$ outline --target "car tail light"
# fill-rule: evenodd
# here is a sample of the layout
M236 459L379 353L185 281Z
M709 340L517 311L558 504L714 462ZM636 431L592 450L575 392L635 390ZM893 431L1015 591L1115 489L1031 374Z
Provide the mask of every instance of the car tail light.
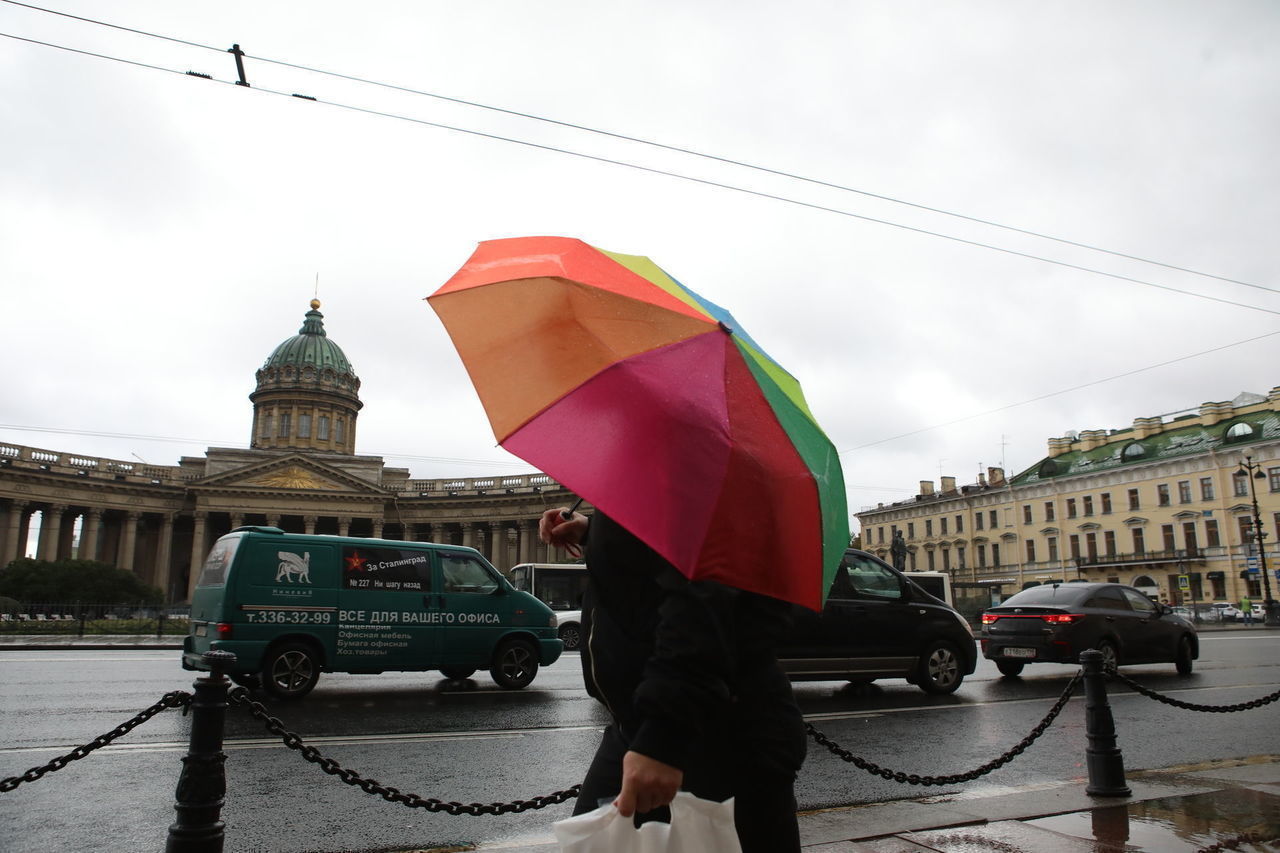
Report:
M1051 624L1068 624L1076 622L1084 618L1084 614L1076 613L1059 613L1055 614L1045 614L1041 616L1044 621Z
M216 623L216 631L218 639L223 640L229 640L232 636L232 623Z
M1000 617L999 615L990 613L983 613L981 617L981 621L983 625L987 625L995 623Z

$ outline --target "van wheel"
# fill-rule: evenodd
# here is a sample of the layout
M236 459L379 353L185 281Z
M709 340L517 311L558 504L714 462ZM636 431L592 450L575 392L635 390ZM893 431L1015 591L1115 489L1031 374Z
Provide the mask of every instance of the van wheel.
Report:
M1025 663L1021 661L998 660L996 663L997 669L1005 676L1012 677L1016 677L1020 675L1025 667Z
M460 680L468 678L476 672L475 668L463 667L444 667L439 670L445 678L455 680Z
M280 699L292 700L301 698L313 689L318 680L321 667L318 656L311 646L299 643L288 643L273 648L264 659L262 674L263 686L268 693Z
M258 674L238 673L233 673L228 676L232 682L249 690L254 690L259 688L262 682L261 678Z
M1193 649L1191 639L1184 635L1179 641L1175 661L1176 670L1179 675L1186 676L1191 675L1193 670Z
M943 641L936 641L930 645L920 659L916 679L917 685L927 693L938 695L953 693L958 689L963 679L960 655L951 644Z
M581 643L581 628L579 624L575 623L566 623L559 628L559 637L562 641L566 650L573 650L578 649Z
M539 663L533 648L524 640L507 640L500 645L494 655L490 674L495 683L504 688L511 689L522 689L533 681L538 671Z

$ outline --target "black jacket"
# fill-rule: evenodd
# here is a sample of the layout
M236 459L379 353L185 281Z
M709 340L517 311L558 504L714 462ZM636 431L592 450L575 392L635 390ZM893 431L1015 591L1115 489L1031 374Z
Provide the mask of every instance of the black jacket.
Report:
M791 606L781 601L709 581L690 582L671 564L607 516L597 511L590 520L585 553L590 582L583 603L584 644L581 656L587 691L607 706L629 748L686 771L699 755L723 754L726 746L750 768L794 777L804 759L806 742L802 719L789 682L777 663L776 645L790 624Z

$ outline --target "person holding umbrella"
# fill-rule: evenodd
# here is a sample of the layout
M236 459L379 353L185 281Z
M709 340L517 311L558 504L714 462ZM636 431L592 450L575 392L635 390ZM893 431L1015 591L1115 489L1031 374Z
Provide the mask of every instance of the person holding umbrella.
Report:
M694 581L598 509L591 517L565 509L548 510L539 521L540 538L554 547L584 547L589 583L583 609L582 670L587 691L607 708L612 718L583 782L574 813L583 814L612 799L622 816L658 817L680 789L717 802L734 796L735 823L744 853L789 853L800 849L793 784L806 753L806 732L788 680L776 661L776 644L790 623L790 606L783 601L709 581Z

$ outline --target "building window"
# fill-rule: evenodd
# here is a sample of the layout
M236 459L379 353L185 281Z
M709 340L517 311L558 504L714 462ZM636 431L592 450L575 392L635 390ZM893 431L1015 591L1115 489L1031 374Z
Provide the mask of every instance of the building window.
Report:
M1097 536L1095 532L1089 532L1085 534L1086 552L1086 556L1091 561L1096 561L1098 556L1097 543Z
M1104 532L1104 551L1107 557L1113 557L1117 554L1115 531L1108 530Z
M1238 471L1232 475L1233 487L1233 492L1235 497L1249 497L1249 492L1248 475Z
M1219 547L1220 541L1218 523L1216 519L1205 519L1205 525L1206 547Z
M1168 484L1157 484L1158 506L1162 507L1171 505L1171 496L1170 489Z
M948 518L944 516L940 518L940 531L941 535L948 535Z
M1083 514L1086 516L1093 516L1093 500L1092 496L1085 496L1082 498L1083 510Z
M1176 545L1174 535L1174 528L1172 524L1165 524L1161 526L1163 545L1163 549L1167 552L1172 552L1176 550Z
M260 436L264 438L269 438L272 434L272 415L269 413L264 413L261 422Z
M955 518L955 528L957 533L962 533L964 529L963 524L963 516L958 514Z
M1204 477L1200 479L1201 500L1210 501L1214 499L1215 495L1213 478L1209 477Z
M1280 492L1280 467L1273 467L1268 469L1269 488L1271 492Z
M877 527L877 544L884 544L885 539L884 536L884 526Z
M977 553L977 564L979 568L985 568L987 565L987 553L986 546L982 544L978 544L976 547Z
M1055 562L1059 559L1058 552L1058 544L1057 537L1047 537L1046 543L1048 554L1048 560L1051 562Z
M1031 505L1023 505L1023 520L1025 524L1030 524L1033 522L1032 509Z
M1188 555L1194 555L1198 553L1198 540L1195 522L1188 521L1183 523L1184 545Z
M341 444L344 442L344 420L338 417L335 421L335 439L336 443Z
M1051 502L1045 502L1044 506L1045 514L1045 521L1050 522L1054 521L1056 517L1055 508L1055 503Z
M1122 461L1127 462L1139 459L1145 456L1145 450L1141 444L1135 442L1126 446L1122 452Z
M1068 498L1066 501L1067 518L1077 518L1077 507L1075 498Z
M1112 511L1111 497L1110 493L1103 493L1100 495L1101 503L1101 510L1102 514L1110 514Z
M290 437L291 419L290 413L282 413L279 417L279 424L277 437L286 438Z
M950 559L950 550L945 548L942 552L942 567L944 572L950 572L951 568Z
M992 555L992 565L997 568L1001 566L1000 555L1000 546L993 543L991 547Z
M1133 546L1135 555L1141 555L1145 553L1145 535L1143 529L1139 527L1135 527L1132 532L1133 540Z
M927 570L932 572L936 570L935 561L935 553L930 549L927 553Z
M1226 430L1224 437L1226 441L1232 441L1245 439L1254 434L1254 429L1248 424L1243 422L1239 422L1234 424Z
M1183 504L1187 504L1192 502L1192 493L1190 481L1179 481L1178 484L1179 502Z
M310 438L311 430L311 414L300 414L299 419L298 438Z
M933 523L931 519L925 521L925 534L926 538L933 536Z
M1128 490L1128 494L1129 510L1140 510L1140 505L1139 490L1136 488L1132 488Z
M1252 518L1247 516L1238 516L1238 522L1241 542L1248 546L1248 550L1250 554L1256 553L1253 549L1252 544L1254 541L1254 534L1253 530L1254 526Z
M1025 541L1026 555L1026 559L1027 563L1031 564L1036 562L1036 552L1035 543L1033 539L1028 539Z
M914 539L915 535L914 530L914 522L908 522L907 527L907 538Z
M317 437L319 440L326 441L329 439L329 417L325 415L320 415L318 421L318 426Z
M980 511L975 514L975 530L984 530L984 514Z
M1073 560L1078 560L1081 556L1079 536L1074 534L1069 536L1069 545L1070 555Z

